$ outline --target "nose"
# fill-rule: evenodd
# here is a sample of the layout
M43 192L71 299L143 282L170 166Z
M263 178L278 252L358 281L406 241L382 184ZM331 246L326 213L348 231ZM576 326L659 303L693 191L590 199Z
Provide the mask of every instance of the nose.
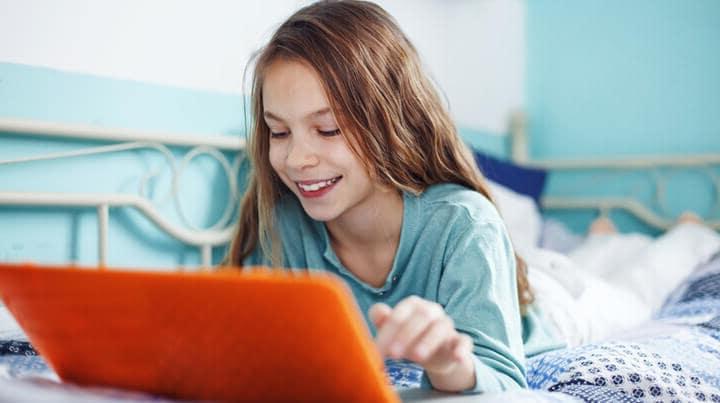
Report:
M319 161L316 150L306 137L301 135L292 135L288 144L287 154L285 163L288 168L296 170L300 170L317 165Z

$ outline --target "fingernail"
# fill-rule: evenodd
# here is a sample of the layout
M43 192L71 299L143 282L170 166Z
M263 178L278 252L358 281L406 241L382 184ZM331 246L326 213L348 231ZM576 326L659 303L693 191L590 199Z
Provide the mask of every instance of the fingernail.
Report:
M401 344L397 343L393 343L390 348L390 353L394 356L398 356L401 354L402 346Z
M425 358L427 354L427 348L424 346L419 346L416 351L417 355L421 360Z

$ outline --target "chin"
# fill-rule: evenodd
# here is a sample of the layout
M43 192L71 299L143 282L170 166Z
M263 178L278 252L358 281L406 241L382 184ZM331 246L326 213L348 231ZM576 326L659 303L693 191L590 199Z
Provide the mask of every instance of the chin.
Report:
M326 222L335 219L338 215L335 209L328 209L321 206L317 206L309 207L303 204L303 208L307 215L314 220L322 222Z

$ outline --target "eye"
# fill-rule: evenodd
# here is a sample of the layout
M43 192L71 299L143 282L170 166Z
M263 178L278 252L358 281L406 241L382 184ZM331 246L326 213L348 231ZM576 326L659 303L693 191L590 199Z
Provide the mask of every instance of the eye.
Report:
M289 132L272 132L271 130L270 135L270 137L273 138L278 139L287 137L288 133Z
M340 134L340 129L335 129L328 131L318 130L318 133L323 136L328 137L336 136L336 135Z

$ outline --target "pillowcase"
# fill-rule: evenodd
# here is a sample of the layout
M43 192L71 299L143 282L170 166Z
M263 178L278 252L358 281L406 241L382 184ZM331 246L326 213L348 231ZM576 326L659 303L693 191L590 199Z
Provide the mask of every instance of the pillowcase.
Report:
M536 205L530 197L516 192L490 180L487 182L489 186L491 194L502 217L515 249L521 256L538 247L542 228L542 218Z
M518 193L526 195L533 199L537 207L541 206L540 199L543 192L546 180L547 171L542 169L524 167L508 161L501 160L476 150L473 150L473 156L478 166L486 178L504 186Z

